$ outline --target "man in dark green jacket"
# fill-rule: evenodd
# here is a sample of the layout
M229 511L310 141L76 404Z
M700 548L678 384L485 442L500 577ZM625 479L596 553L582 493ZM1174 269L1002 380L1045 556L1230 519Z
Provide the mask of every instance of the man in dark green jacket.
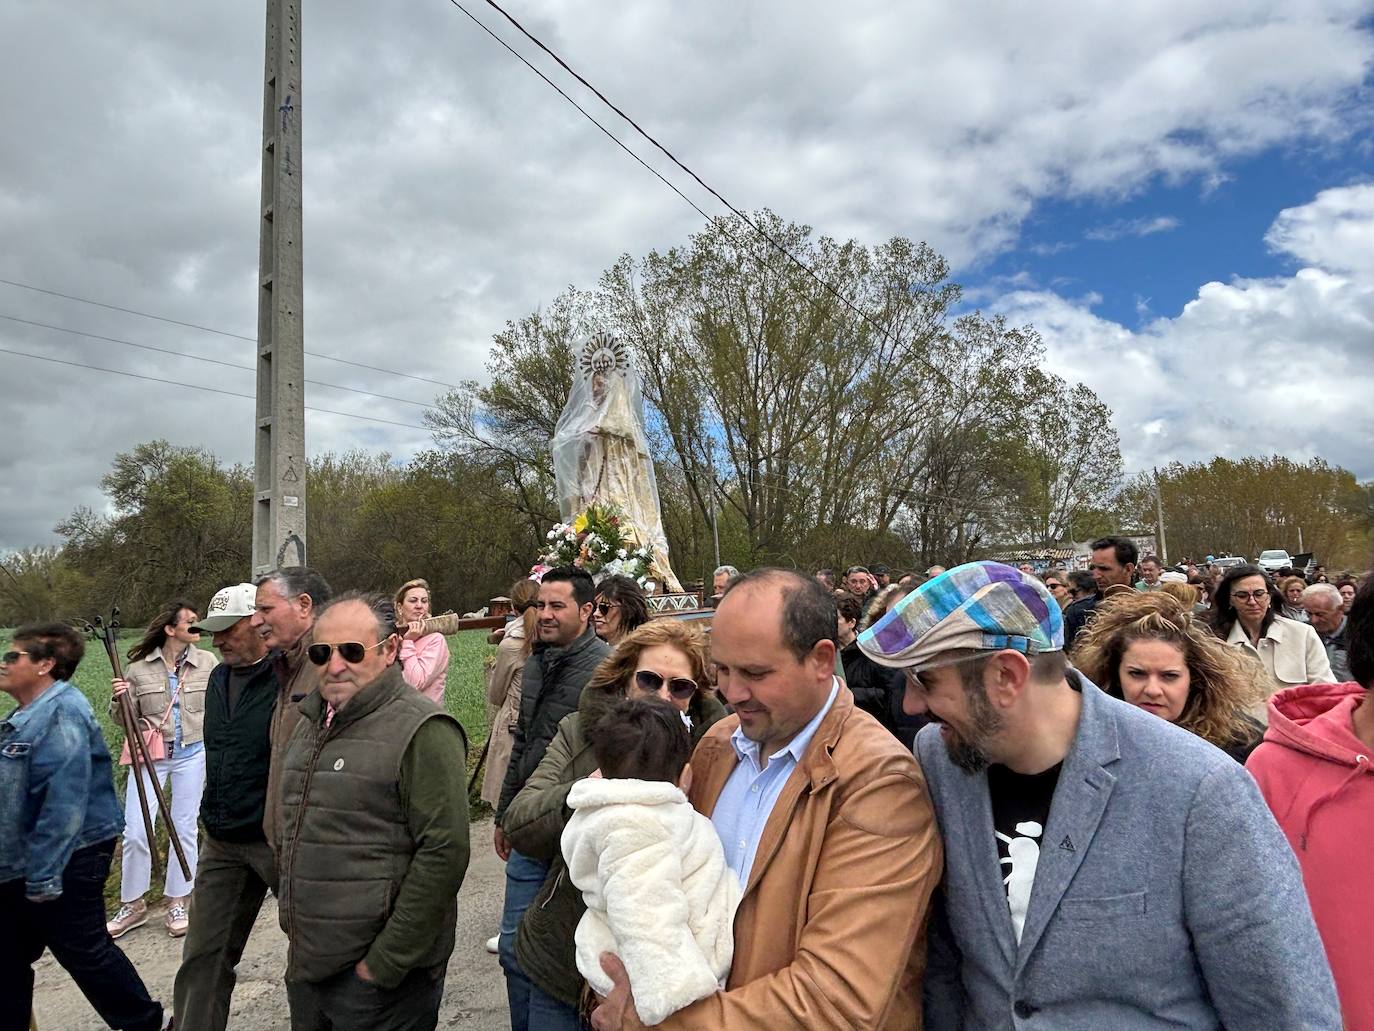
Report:
M432 1029L436 1026L446 966L455 944L456 899L469 859L464 733L456 720L406 684L396 661L399 647L393 602L383 596L349 592L329 603L320 613L306 657L321 670L319 688L300 703L301 715L284 754L281 773L283 829L280 873L280 921L289 938L286 981L294 1031L331 1028Z
M255 598L254 585L245 583L219 590L194 629L210 632L223 661L211 672L205 698L206 781L200 809L204 832L190 910L190 922L174 987L174 1012L179 1028L225 1031L239 960L268 889L277 887L275 861L262 827L271 753L270 729L279 683L264 640L250 624Z

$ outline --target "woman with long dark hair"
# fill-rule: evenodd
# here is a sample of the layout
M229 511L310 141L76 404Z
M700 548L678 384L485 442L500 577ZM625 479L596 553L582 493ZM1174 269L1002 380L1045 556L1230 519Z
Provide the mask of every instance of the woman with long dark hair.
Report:
M1273 681L1265 698L1280 687L1319 682L1335 682L1329 660L1319 637L1310 625L1279 615L1284 599L1268 576L1257 566L1245 564L1228 569L1217 585L1210 615L1213 630L1227 645L1243 649L1259 659ZM1267 718L1262 709L1260 718Z
M171 937L185 936L189 920L189 898L193 889L198 853L198 817L205 780L205 758L202 731L208 678L217 661L213 654L195 647L200 638L195 606L177 598L164 605L138 642L128 652L124 679L113 679L114 696L129 693L141 732L152 741L153 774L161 785L171 784L171 818L191 872L190 879L184 876L177 862L167 862L164 893L170 903L164 923ZM125 824L121 857L121 906L106 927L115 939L147 922L148 910L144 896L150 888L152 853L139 807L137 785L126 782ZM155 795L147 767L139 766L149 800ZM128 742L120 764L131 764ZM149 813L154 822L159 812L153 807Z
M613 646L617 645L624 637L649 620L649 614L646 593L634 580L620 574L604 577L597 585L593 617L596 634Z

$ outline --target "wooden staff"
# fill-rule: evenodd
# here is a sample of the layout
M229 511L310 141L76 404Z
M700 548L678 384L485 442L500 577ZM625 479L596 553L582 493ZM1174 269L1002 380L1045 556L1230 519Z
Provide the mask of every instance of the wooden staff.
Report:
M437 633L448 636L454 635L464 628L460 625L463 621L461 617L451 611L443 614L429 616L421 621L423 628L422 636L432 633ZM398 622L398 632L403 635L408 631L409 623Z
M168 831L169 839L184 877L189 881L192 874L170 813L166 799L152 764L148 757L135 710L127 690L117 696L117 704L130 753L131 762L130 773L135 782L150 853L155 865L156 853L153 823L147 801L145 786L140 771L140 766L147 769L160 814ZM89 631L102 641L116 678L123 679L123 673L118 653L117 632L119 625L117 621L118 609L114 608L107 624L98 615Z

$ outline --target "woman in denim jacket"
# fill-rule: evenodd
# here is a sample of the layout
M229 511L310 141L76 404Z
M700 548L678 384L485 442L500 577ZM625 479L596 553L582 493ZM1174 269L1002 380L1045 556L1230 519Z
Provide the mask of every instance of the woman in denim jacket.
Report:
M124 825L112 783L110 756L88 701L69 681L85 651L82 635L61 623L20 626L0 660L0 688L19 704L0 721L0 929L0 1029L28 1027L34 981L32 966L48 947L109 1026L136 1030L161 1028L162 1008L151 998L131 963L106 932L103 893L116 838Z
M142 767L146 796L153 798L151 775L164 787L171 782L171 817L191 874L184 876L178 862L167 861L164 892L169 904L164 923L171 937L185 936L188 928L188 906L198 862L198 817L206 776L203 723L207 679L218 661L213 654L195 647L200 638L195 608L187 601L175 600L165 604L149 625L141 640L128 651L124 679L113 680L112 711L121 693L128 692L141 726L160 730L166 757L154 760L151 773ZM110 935L116 939L148 921L148 908L144 898L150 887L153 856L140 814L136 784L126 784L125 827L121 857L120 907L107 925Z

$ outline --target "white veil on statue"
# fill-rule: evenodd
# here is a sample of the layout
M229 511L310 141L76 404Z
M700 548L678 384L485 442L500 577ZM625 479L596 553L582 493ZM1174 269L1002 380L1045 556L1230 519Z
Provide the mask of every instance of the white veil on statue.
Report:
M568 523L592 505L610 505L620 509L629 523L628 534L652 551L651 575L668 591L682 590L669 565L666 537L663 531L654 468L647 444L640 379L622 342L603 332L588 339L578 350L571 393L556 426L551 445L561 518Z

